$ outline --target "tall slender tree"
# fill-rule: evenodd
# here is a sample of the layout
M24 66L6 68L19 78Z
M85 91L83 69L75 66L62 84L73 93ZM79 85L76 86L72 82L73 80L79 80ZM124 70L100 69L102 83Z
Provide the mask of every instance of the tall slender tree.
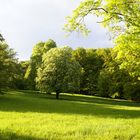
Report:
M27 88L31 89L35 89L36 86L35 79L37 75L37 70L40 66L42 63L42 58L45 53L48 53L46 52L53 48L56 48L57 47L55 42L51 39L50 39L46 42L40 42L38 43L34 46L30 60L30 63L27 69L25 76L25 80L26 80L28 84L26 85L30 86Z

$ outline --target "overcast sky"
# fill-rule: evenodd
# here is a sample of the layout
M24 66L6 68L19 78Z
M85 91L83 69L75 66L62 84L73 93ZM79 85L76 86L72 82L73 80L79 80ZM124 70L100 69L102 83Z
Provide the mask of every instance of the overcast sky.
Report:
M58 46L62 46L67 45L75 49L75 48L80 47L91 48L95 48L112 47L113 45L112 41L108 39L110 38L109 37L107 29L104 29L101 25L97 24L97 20L94 16L90 16L87 20L88 26L92 31L88 37L84 37L78 33L71 34L69 37L66 37L66 32L62 30L63 26L66 22L65 18L70 15L71 15L73 9L76 8L81 0L0 0L0 31L8 43L11 48L14 48L18 55L17 57L21 60L25 60L29 59L30 55L31 55L32 49L35 44L40 41L46 41L51 38L52 39L56 42Z

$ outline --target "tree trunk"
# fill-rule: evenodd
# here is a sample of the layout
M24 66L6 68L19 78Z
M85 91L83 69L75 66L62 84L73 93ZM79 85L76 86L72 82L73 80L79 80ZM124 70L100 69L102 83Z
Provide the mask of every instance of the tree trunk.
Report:
M59 99L59 92L56 92L56 99Z

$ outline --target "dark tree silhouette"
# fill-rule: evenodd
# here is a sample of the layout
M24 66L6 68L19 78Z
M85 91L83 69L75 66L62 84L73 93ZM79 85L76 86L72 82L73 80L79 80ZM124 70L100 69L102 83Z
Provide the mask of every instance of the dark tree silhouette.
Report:
M6 41L5 40L2 35L1 33L0 35L0 39L1 43L2 41Z

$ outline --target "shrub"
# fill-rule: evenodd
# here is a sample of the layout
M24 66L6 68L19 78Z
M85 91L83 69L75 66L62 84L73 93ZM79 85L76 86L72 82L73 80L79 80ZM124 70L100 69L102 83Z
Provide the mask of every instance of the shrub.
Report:
M124 87L124 98L127 99L133 100L136 101L140 101L140 83L138 82L133 83L129 82L125 84Z

